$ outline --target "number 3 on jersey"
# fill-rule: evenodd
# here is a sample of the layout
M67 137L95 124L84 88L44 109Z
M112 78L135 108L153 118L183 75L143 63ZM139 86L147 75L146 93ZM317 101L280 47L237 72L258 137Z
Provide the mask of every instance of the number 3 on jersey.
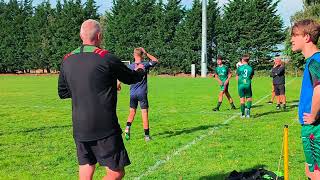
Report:
M248 74L248 70L246 69L245 68L243 77L246 78L247 78Z

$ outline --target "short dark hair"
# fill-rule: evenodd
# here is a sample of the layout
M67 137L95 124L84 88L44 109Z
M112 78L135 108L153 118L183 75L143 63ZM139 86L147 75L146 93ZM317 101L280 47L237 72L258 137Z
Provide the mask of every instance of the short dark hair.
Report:
M217 61L218 59L223 60L223 57L220 55L217 56Z
M242 60L246 62L248 62L250 58L250 55L249 54L245 54L242 56Z

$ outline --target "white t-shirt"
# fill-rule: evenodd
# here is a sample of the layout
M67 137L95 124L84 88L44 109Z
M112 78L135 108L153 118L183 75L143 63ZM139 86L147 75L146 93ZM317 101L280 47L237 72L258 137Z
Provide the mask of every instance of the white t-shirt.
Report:
M238 62L236 65L237 69L238 68L243 65L241 62Z

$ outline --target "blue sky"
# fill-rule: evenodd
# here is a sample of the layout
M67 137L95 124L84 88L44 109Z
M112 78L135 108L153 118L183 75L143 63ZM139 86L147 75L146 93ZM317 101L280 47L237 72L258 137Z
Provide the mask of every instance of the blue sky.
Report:
M281 0L278 6L278 12L282 18L286 26L290 26L290 17L296 12L303 9L303 4L302 0ZM112 0L96 0L97 4L99 7L99 12L102 13L108 10L112 7ZM182 0L182 4L189 8L192 6L192 1L194 0ZM218 0L220 6L222 6L228 2L230 1L228 0ZM56 0L50 0L50 1L54 6L56 2ZM34 0L34 1L36 4L42 1L40 0ZM86 0L82 0L84 1Z

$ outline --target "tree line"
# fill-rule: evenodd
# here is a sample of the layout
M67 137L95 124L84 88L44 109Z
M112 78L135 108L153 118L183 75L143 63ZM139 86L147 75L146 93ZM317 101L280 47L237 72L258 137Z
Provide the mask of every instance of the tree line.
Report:
M21 71L27 73L33 69L58 70L63 56L79 46L81 42L79 37L80 25L85 19L94 19L100 21L104 30L104 38L103 47L118 56L123 60L131 60L134 47L143 47L148 51L158 57L161 62L156 70L160 73L190 73L190 64L195 63L200 70L201 44L201 0L194 0L191 8L188 9L182 5L181 0L167 0L164 4L163 0L113 0L113 5L111 9L102 14L98 12L98 6L94 0L88 0L84 2L80 0L58 0L54 7L47 0L34 7L32 0L12 0L6 1L0 0L0 24L1 28L0 35L0 73ZM283 23L276 10L279 1L267 0L232 0L223 7L219 7L216 0L208 0L207 9L207 27L208 67L210 71L214 67L213 63L218 54L223 56L232 67L244 53L249 53L256 68L262 69L270 65L269 60L277 50L277 45L284 41L286 32L283 28Z

